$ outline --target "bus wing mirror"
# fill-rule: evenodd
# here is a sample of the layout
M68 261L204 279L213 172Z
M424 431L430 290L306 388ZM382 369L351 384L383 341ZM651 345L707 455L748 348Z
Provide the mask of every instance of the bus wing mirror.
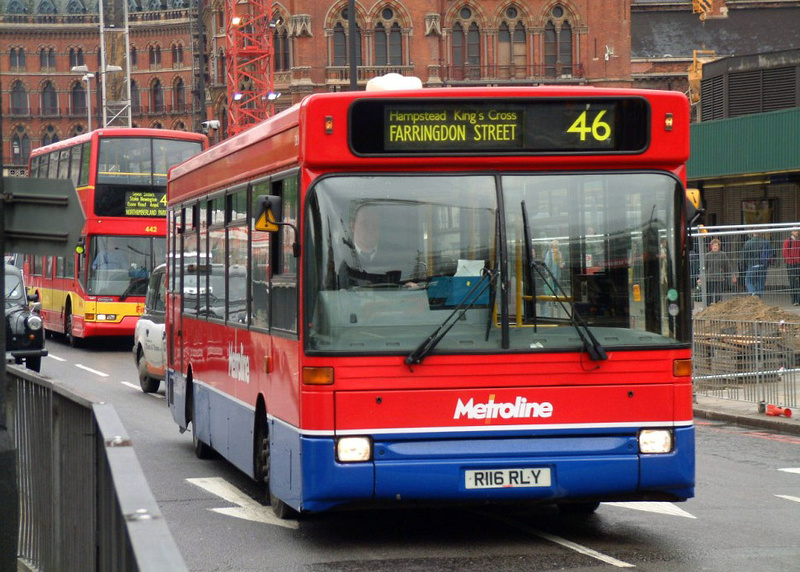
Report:
M273 195L262 195L257 198L256 220L254 228L258 231L267 232L277 232L279 229L279 222L275 215L276 212L281 214L281 197Z
M702 207L700 189L691 188L686 189L687 207L687 215L688 227L694 227L705 211Z

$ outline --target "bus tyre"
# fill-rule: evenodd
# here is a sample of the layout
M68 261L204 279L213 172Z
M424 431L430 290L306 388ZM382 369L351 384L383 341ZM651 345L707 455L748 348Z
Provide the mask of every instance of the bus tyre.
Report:
M579 515L591 515L597 510L600 504L599 502L569 502L565 503L558 503L557 505L560 512L564 514Z
M282 501L270 491L269 495L271 508L276 517L283 520L298 516L297 512L284 502Z
M270 450L269 431L266 419L262 411L259 411L256 418L256 424L254 434L254 466L255 480L259 485L264 487L265 495L269 500L271 508L276 517L282 520L298 516L298 513L275 495L272 492L270 484Z
M82 340L73 334L73 317L70 309L68 309L65 321L65 334L69 344L72 348L77 348L81 347Z
M150 377L147 370L147 364L146 359L142 351L140 349L138 360L138 370L139 380L141 388L144 393L153 393L157 391L160 385L160 380Z
M213 449L198 438L196 427L196 421L197 417L194 404L193 391L193 386L189 385L187 388L188 394L191 401L190 409L191 413L192 435L193 446L196 457L200 459L209 459L213 454Z

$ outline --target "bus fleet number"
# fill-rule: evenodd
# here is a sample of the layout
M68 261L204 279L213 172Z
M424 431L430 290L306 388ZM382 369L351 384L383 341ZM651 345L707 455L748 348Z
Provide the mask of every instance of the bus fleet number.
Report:
M149 226L146 226L144 230L145 230L146 233L157 233L158 231L158 227L153 225Z
M587 111L583 111L580 115L569 128L566 132L580 134L580 141L586 141L587 134L596 141L605 141L611 136L611 128L609 124L601 119L606 114L606 110L602 110L595 116L590 125Z

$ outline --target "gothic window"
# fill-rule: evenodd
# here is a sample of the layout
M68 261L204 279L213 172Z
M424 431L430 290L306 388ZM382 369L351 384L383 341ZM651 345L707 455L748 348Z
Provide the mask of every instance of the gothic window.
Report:
M70 63L70 67L81 65L85 65L83 50L80 48L77 49L71 48L69 52Z
M387 6L380 11L380 19L376 24L374 30L375 56L375 65L383 66L390 65L403 65L402 32L400 25L397 20L396 14L394 9Z
M150 46L149 51L149 63L151 67L160 67L161 63L161 51L160 46Z
M21 48L12 48L10 52L10 64L11 68L16 68L22 70L26 69L26 57L24 48L20 47Z
M29 110L28 101L28 95L21 81L17 81L12 85L11 96L11 111L12 115L23 115L28 114Z
M24 128L19 126L12 138L11 146L12 156L12 164L17 165L27 165L30 154L31 146L29 137L25 132Z
M184 61L184 57L183 46L179 44L174 44L172 47L172 63L173 67L182 65Z
M47 81L42 90L41 111L43 116L50 116L59 115L57 94L52 82Z
M148 10L151 11L156 11L161 10L162 6L162 0L148 0Z
M572 27L567 19L568 15L563 6L557 5L551 9L550 17L545 26L545 74L549 77L556 77L572 74L574 65L573 56L573 38Z
M12 14L26 14L26 9L23 3L19 0L12 0L8 5L7 9L7 13Z
M178 78L174 85L173 90L174 106L176 111L183 113L186 107L186 94L185 85L183 79Z
M128 0L127 4L128 6L128 13L140 11L142 10L141 6L137 0Z
M55 68L55 50L52 48L42 48L40 51L40 66L42 69Z
M289 42L288 31L285 25L286 19L281 15L275 14L270 25L274 25L273 32L274 68L275 71L289 71L291 66L290 61L290 56L289 52L290 46Z
M86 9L84 5L78 0L70 0L67 6L67 13L72 14L81 14L86 13Z
M224 50L220 49L218 53L217 62L217 72L216 83L223 85L226 83L226 75L227 65L226 58Z
M45 14L49 15L56 14L57 12L56 8L52 1L48 0L42 0L39 4L37 8L37 13L41 14Z
M465 6L458 11L458 19L452 26L452 62L454 66L454 79L476 79L480 77L481 73L480 67L481 63L480 52L480 29L474 18L472 8Z
M138 85L136 81L132 80L130 84L131 108L133 113L137 114L141 113L141 97Z
M138 65L138 54L137 49L135 46L131 46L130 49L130 63L131 67L137 67Z
M164 97L163 88L161 84L160 80L156 79L153 83L151 89L151 112L164 112Z
M349 65L349 42L348 17L347 8L343 8L339 13L338 20L335 24L333 30L333 66L345 66ZM362 65L361 31L360 27L356 22L355 52L355 61L357 66Z
M86 89L81 82L76 82L73 86L70 92L70 108L73 114L80 114L85 115L87 111Z
M527 49L526 31L523 22L518 19L518 8L511 6L504 11L505 20L501 22L498 32L498 61L500 74L504 77L526 77Z
M54 127L52 125L48 125L42 137L42 147L59 141L59 138Z

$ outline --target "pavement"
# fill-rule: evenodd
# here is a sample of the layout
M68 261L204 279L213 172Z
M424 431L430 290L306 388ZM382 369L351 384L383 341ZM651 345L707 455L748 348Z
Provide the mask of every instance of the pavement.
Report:
M759 411L759 405L752 402L738 401L715 397L696 395L693 408L695 418L700 418L723 421L740 426L758 428L783 433L800 435L800 410L791 410L791 417L782 416L771 416Z

